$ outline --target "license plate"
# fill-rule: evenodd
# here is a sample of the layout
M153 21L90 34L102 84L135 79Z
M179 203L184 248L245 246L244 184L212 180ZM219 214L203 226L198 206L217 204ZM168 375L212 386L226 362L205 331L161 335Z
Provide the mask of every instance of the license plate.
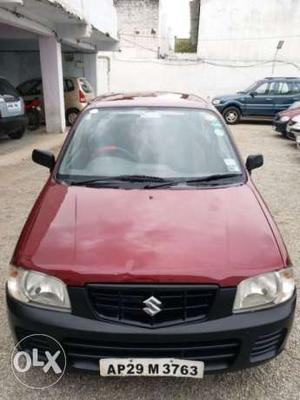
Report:
M17 112L21 110L21 106L20 102L14 102L10 103L7 103L7 108L9 112Z
M124 377L133 376L156 377L169 377L198 378L196 379L203 378L204 370L204 362L200 361L196 361L173 359L166 358L162 359L139 359L135 358L129 359L123 359L111 358L109 359L101 359L99 363L100 365L100 376L105 377Z

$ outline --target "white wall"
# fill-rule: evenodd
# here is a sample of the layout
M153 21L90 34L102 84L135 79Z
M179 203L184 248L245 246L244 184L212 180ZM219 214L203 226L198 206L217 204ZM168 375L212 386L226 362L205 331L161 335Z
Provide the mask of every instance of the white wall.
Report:
M279 40L286 40L283 49L278 52L278 60L300 62L300 33L299 29L300 13L300 0L294 0L201 0L200 21L199 29L198 52L199 57L217 60L258 61L265 61L272 60Z
M117 37L117 19L116 12L115 8L113 4L113 0L48 0L53 3L57 3L61 4L64 8L73 13L77 15L81 18L86 20L86 22L93 25L97 29L105 33L109 33L113 37Z
M122 56L133 58L157 58L158 48L160 44L159 35L159 0L115 0L118 20L118 31L120 39L120 47ZM152 29L156 32L153 34L151 33Z
M242 67L233 67L215 66L203 63L199 61L188 61L184 62L167 60L126 60L120 59L115 55L111 61L110 82L109 90L114 92L123 91L161 90L187 92L197 94L205 98L227 93L231 93L244 89L254 81L271 75L272 63L251 67L247 63ZM277 64L275 70L275 75L282 76L291 76L300 75L298 70L293 66L288 64ZM239 66L241 63L235 64Z

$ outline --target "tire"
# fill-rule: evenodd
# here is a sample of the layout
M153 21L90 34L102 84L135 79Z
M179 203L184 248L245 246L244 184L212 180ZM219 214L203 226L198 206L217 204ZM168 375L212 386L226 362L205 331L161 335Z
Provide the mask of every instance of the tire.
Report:
M27 113L28 121L28 129L32 131L38 129L40 126L41 122L40 113L36 110L32 110Z
M21 139L24 134L25 130L25 128L22 128L17 131L13 132L8 135L11 139L16 140Z
M72 126L75 122L79 113L79 110L74 108L72 109L68 109L66 113L66 121L68 126Z
M235 124L239 122L241 117L241 112L239 109L239 108L232 106L228 107L222 113L226 123L230 125L231 125Z

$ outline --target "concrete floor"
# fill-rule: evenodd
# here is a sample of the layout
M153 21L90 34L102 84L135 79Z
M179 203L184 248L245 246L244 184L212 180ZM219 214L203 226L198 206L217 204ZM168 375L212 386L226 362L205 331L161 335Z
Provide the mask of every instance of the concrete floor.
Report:
M0 140L0 204L1 208L0 219L0 268L2 268L0 292L0 321L1 326L0 347L0 400L68 399L109 400L125 399L186 400L200 399L221 400L249 399L300 400L300 320L298 307L294 327L286 350L275 360L259 367L235 373L211 376L199 381L190 380L130 378L101 380L97 375L69 371L57 385L41 392L27 389L16 381L10 369L10 356L13 345L7 323L4 298L4 284L7 266L21 228L35 199L47 176L47 170L34 164L29 160L31 147L53 148L57 151L63 139L63 135L55 136L31 135L18 142ZM270 124L253 124L236 125L232 130L244 157L248 154L261 153L265 154L265 166L253 173L253 178L268 204L282 232L294 264L300 267L300 246L299 242L300 212L300 153L293 142L286 141L273 133ZM296 277L299 283L299 272Z

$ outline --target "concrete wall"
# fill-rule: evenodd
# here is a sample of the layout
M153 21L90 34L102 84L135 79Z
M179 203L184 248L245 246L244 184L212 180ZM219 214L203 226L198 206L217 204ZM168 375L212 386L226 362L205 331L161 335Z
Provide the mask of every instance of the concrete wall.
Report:
M25 80L41 76L40 63L40 58L38 52L30 52L26 53L18 52L19 53L11 52L0 52L0 75L7 79L15 86Z
M160 60L124 60L114 55L111 62L110 81L109 91L114 91L165 90L185 92L197 94L206 98L210 98L216 95L235 92L244 89L254 81L271 75L272 67L272 63L253 66L249 66L249 63L234 63L226 67L207 64L200 61ZM277 64L275 70L275 75L282 76L292 76L299 75L298 71L293 65L287 64Z
M159 0L115 0L118 22L118 31L120 39L120 47L122 56L134 58L153 58L157 57L159 45Z
M273 59L277 44L279 40L286 40L283 49L278 52L278 59L285 61L300 61L300 36L299 32L300 10L300 1L294 0L201 0L198 51L199 57L216 60L249 61L268 61Z
M113 4L113 0L49 0L52 2L61 4L64 8L73 13L84 19L91 24L97 29L105 33L109 33L112 37L116 37L117 33L117 20L116 11Z
M40 57L39 52L33 52L0 52L0 75L7 79L15 86L26 80L37 77L41 77ZM84 59L83 54L75 53L73 60L69 61L63 54L63 64L64 76L85 76Z

